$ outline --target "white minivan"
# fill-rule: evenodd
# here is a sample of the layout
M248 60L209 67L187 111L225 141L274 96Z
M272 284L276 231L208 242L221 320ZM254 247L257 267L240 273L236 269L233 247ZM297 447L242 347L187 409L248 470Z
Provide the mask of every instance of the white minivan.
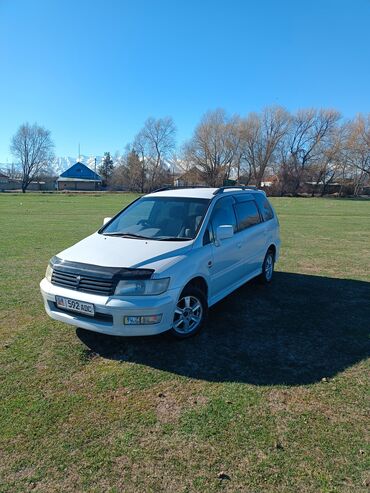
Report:
M274 265L279 255L280 240L278 219L264 192L253 187L236 187L163 189L146 195L133 202L112 218L106 218L101 229L52 258L40 286L46 311L53 319L78 327L115 336L130 336L153 335L169 330L177 338L185 338L198 333L206 321L208 308L257 275L267 284L272 280Z

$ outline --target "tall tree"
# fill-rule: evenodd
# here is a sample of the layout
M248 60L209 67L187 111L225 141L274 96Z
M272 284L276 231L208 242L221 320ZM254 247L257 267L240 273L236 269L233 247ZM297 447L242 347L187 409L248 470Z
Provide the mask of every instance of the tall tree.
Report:
M147 119L142 129L135 138L133 145L134 150L141 162L141 167L146 175L148 188L152 189L161 184L164 180L168 179L168 168L166 162L174 151L175 147L175 142L176 128L172 117L167 117L156 119L151 117Z
M229 178L231 170L236 166L236 162L239 157L240 130L239 128L240 122L237 116L229 118L223 109L219 109L214 111L206 113L203 117L200 123L196 128L193 136L190 140L184 147L184 159L189 168L195 166L200 172L205 182L211 186L217 186L221 185L225 179Z
M98 171L106 185L112 175L114 168L113 160L111 157L110 152L106 152L105 151L104 156L98 169Z
M128 152L126 159L126 171L129 189L138 192L144 193L145 189L146 181L146 171L143 165L146 161L141 160L138 154L134 149Z
M242 122L241 131L241 146L242 150L241 154L242 162L246 164L252 175L256 186L260 187L267 169L272 163L277 147L282 139L286 135L290 122L290 116L286 110L280 107L267 107L260 114L252 113Z
M286 134L279 147L281 164L280 175L282 183L282 195L285 191L288 184L291 191L296 196L302 184L303 179L307 176L308 168L321 160L323 156L323 152L332 134L335 130L341 115L337 111L329 109L309 109L307 110L299 110L292 118L288 133Z
M319 145L317 153L318 158L311 164L308 171L311 180L314 186L312 188L312 195L313 197L316 191L320 191L321 196L325 195L328 189L328 187L340 174L342 168L343 158L344 144L346 133L346 126L340 125L334 127L327 137Z
M30 183L42 173L47 168L54 156L53 152L54 146L50 131L36 124L30 125L29 122L21 125L12 139L10 148L11 152L15 158L20 164L21 168L21 184L22 192L25 193Z
M370 114L366 115L358 115L348 126L348 134L345 145L346 149L346 160L351 166L365 173L370 177Z

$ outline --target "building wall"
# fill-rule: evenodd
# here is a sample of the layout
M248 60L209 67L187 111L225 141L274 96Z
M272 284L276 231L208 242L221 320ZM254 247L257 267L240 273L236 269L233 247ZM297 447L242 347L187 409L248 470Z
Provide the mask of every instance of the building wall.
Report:
M8 190L9 188L9 180L6 178L1 178L0 181L0 188L1 192L3 190Z
M55 190L55 182L51 181L52 182L31 182L26 190L30 191L51 191ZM21 180L8 180L7 182L3 181L0 181L0 191L6 191L21 190Z
M99 183L93 182L95 181L90 182L82 181L58 181L58 190L79 191L91 191L100 190L101 187L100 187Z

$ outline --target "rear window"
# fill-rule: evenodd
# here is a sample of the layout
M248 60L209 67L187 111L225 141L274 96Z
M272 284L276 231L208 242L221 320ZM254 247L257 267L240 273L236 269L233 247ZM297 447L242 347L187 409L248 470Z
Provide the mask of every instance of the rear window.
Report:
M243 202L240 202L235 205L236 212L238 220L238 230L240 231L250 227L259 223L260 223L260 217L259 212L257 206L255 202L251 200Z

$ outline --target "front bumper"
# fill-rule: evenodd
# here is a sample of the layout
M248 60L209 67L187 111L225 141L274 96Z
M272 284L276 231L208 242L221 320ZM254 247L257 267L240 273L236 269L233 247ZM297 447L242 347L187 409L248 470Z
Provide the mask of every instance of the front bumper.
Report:
M45 277L40 284L40 288L47 314L55 320L77 327L93 331L116 336L140 336L155 335L171 329L178 294L177 290L169 290L162 295L154 296L128 297L124 299L112 296L108 297L72 290L51 284ZM62 296L94 304L96 316L92 317L62 310L56 307L55 295ZM125 325L123 321L125 316L146 315L154 315L162 314L161 323L150 325Z

